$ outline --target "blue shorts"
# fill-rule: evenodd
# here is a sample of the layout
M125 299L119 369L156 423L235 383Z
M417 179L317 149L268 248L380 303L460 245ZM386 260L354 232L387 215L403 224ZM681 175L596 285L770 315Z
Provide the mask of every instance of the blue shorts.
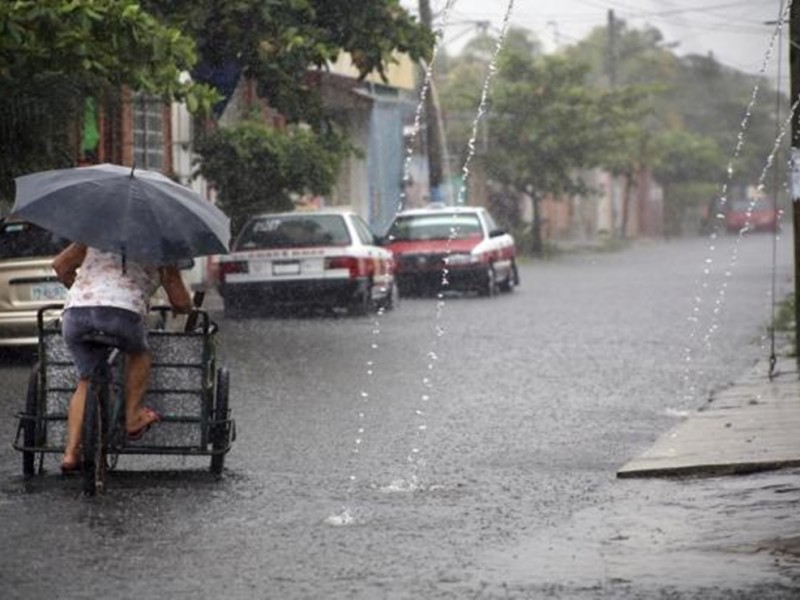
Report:
M121 343L120 348L123 352L135 354L148 351L146 324L141 315L132 311L115 307L74 307L66 309L62 316L62 335L74 361L80 377L88 378L100 362L107 359L111 349L82 341L81 336L92 331L101 331L119 338Z

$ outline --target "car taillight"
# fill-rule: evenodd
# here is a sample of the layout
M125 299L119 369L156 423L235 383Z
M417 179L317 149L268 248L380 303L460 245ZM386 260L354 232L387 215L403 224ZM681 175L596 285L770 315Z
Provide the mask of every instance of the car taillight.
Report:
M348 269L350 278L363 277L369 275L369 261L365 259L361 259L353 257L327 257L325 260L325 270L340 269Z
M219 263L219 279L224 282L228 274L243 273L248 273L248 263L245 261L225 261Z

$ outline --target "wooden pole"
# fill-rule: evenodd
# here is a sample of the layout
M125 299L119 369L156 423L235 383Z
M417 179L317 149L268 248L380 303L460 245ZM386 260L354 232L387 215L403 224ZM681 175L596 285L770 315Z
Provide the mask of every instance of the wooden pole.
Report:
M439 122L439 117L432 89L428 89L425 102L427 153L428 158L430 201L441 201L442 167L442 149ZM429 0L419 0L419 11L421 23L430 30L432 30L432 15Z
M794 183L798 178L795 173L800 167L800 116L796 110L791 118L791 141L793 186L791 186L792 204L792 216L794 240L794 279L795 301L795 350L797 363L800 371L800 274L798 270L800 263L800 191ZM790 103L793 104L800 95L800 1L792 3L790 10L790 41L789 45L790 79Z

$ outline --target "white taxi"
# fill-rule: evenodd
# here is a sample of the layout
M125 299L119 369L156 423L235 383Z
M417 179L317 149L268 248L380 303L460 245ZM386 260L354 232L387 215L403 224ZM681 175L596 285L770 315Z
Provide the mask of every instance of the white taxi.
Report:
M286 307L306 307L345 308L351 313L363 315L378 308L390 309L393 305L394 287L394 264L391 252L377 245L377 240L366 222L354 212L327 210L312 212L266 213L251 217L233 243L231 253L219 257L218 283L226 317L237 317L256 312L267 312Z

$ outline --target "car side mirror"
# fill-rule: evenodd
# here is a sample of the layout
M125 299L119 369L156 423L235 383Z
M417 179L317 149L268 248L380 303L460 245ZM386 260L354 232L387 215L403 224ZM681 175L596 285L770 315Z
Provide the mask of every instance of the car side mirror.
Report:
M496 229L491 230L489 234L489 237L498 237L504 235L508 232L504 229L500 228L496 228Z

